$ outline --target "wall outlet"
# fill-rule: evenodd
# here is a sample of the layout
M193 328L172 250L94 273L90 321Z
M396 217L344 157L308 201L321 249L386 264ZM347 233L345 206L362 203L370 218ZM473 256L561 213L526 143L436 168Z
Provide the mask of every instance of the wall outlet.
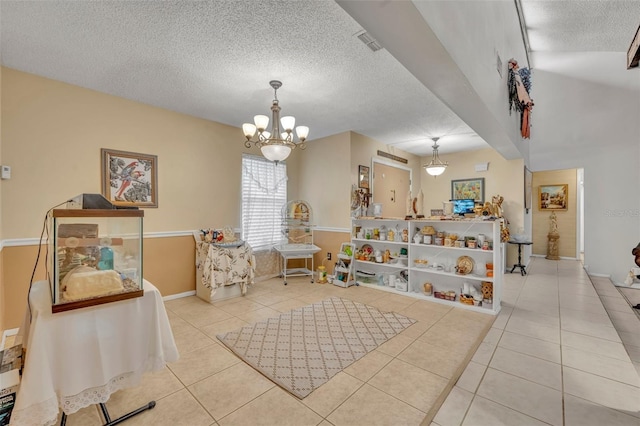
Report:
M11 178L11 167L6 165L2 165L1 167L0 165L1 171L1 179L5 180Z
M329 251L327 254L327 260L331 260L332 256L332 255Z

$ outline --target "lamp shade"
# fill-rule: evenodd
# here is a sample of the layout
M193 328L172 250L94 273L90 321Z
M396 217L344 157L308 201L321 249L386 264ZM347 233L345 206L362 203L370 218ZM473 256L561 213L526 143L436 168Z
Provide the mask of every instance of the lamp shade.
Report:
M256 126L252 124L248 123L244 123L243 126L242 126L245 137L249 138L253 137L256 131Z
M275 161L276 162L285 160L290 154L292 149L288 145L272 144L264 145L261 147L261 151L265 158L271 161Z
M438 176L442 174L445 170L446 169L446 165L426 165L425 168L426 172L430 175L434 176Z
M299 139L302 141L306 140L308 136L309 132L309 127L305 126L298 126L296 129L296 133Z
M287 132L289 132L293 131L295 124L295 117L291 116L286 116L281 118L281 122L283 130Z
M257 115L255 116L254 117L254 122L257 129L261 131L267 128L269 121L269 117L265 115Z

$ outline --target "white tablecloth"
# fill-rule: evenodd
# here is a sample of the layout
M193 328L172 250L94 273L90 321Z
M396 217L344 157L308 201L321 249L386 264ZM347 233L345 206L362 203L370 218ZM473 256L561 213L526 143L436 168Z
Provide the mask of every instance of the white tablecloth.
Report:
M120 389L135 386L139 383L142 372L161 370L167 362L178 360L178 353L160 292L146 279L143 284L144 296L60 313L52 314L50 289L47 280L34 283L29 296L32 313L30 322L28 310L21 332L27 349L22 381L11 418L11 425L55 425L60 407L66 414L71 414L87 406L107 401L112 393Z

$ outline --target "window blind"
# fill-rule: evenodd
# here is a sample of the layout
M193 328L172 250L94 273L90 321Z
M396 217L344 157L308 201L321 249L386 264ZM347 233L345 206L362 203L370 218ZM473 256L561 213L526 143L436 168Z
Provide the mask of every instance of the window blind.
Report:
M249 243L255 251L269 249L282 241L281 226L281 210L287 200L287 171L286 166L283 162L275 163L258 156L243 154L242 161L242 231L243 239Z

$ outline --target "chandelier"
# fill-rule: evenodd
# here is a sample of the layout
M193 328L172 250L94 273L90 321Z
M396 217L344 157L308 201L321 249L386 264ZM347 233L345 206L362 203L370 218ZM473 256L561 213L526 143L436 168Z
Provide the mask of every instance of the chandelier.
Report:
M433 155L430 163L424 166L425 169L428 174L434 176L438 176L442 174L445 170L448 165L448 162L442 162L439 157L438 153L438 149L439 145L438 146L437 141L439 140L438 136L431 139L434 141L433 150Z
M294 141L293 131L295 124L295 117L291 116L287 116L280 118L280 108L277 96L277 90L282 86L282 82L275 80L268 82L274 90L274 99L271 106L272 116L272 127L270 132L265 130L269 123L269 117L265 115L256 115L254 118L254 124L244 123L242 127L246 140L244 144L249 149L253 143L260 148L264 157L271 161L277 162L285 160L294 148L299 147L303 150L306 146L306 141L309 132L309 128L305 126L299 126L295 129L299 142ZM257 138L252 140L257 133Z

